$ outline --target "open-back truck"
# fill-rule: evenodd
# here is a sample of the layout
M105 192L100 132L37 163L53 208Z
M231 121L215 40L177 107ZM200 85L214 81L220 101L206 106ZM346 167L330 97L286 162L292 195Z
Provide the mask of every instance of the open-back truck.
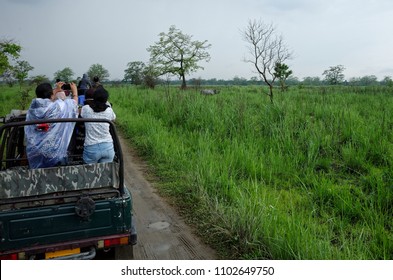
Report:
M119 248L130 250L128 254L132 256L132 247L136 242L136 234L132 221L132 202L131 195L124 182L124 167L121 147L114 124L108 120L86 119L57 119L34 121L26 121L24 112L16 110L5 118L0 128L0 259L94 259L99 252L115 251ZM24 129L26 125L40 126L44 123L49 125L61 122L75 122L75 128L69 150L69 159L67 165L45 168L30 169L28 163L26 153ZM109 163L84 164L82 160L84 129L84 122L105 122L109 123L115 150L115 160Z

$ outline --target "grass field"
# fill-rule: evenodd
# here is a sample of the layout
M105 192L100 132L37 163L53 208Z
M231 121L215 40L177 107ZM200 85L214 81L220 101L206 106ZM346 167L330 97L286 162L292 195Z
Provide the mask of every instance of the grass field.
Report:
M116 122L137 149L149 162L162 192L171 197L179 209L191 221L199 225L199 231L228 258L255 259L393 259L393 92L386 88L355 88L347 87L325 88L293 88L284 93L277 92L273 105L258 87L221 87L221 93L213 96L204 96L193 90L181 91L175 88L160 88L150 90L133 87L109 87L111 101L118 118ZM13 100L18 96L1 87L0 100L4 105L0 110L3 115L18 102Z

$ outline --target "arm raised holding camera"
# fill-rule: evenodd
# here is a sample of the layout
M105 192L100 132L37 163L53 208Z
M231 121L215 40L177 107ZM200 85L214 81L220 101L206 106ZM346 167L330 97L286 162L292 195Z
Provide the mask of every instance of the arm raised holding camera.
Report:
M62 88L65 83L63 82L57 82L56 84L56 88L53 89L53 95L56 95L56 93L63 91L63 88Z
M60 82L56 83L56 87L57 88L53 89L53 94L55 97L56 93L66 90L71 90L72 94L72 99L76 101L77 105L78 103L78 92L76 84L73 82L69 83Z
M74 99L77 104L78 104L78 92L76 84L72 82L73 83L70 83L71 90L72 94L72 98Z

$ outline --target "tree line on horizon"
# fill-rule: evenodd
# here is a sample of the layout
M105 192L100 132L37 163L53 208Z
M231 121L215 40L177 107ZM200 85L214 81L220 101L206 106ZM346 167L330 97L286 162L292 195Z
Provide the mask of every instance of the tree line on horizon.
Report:
M301 80L295 76L285 61L292 59L292 53L286 45L281 35L278 35L274 24L266 24L260 20L251 20L242 32L243 40L247 43L249 54L243 62L252 64L258 76L254 76L249 79L236 76L231 79L215 79L187 78L190 74L204 68L198 64L202 61L208 62L210 58L208 50L211 46L207 40L202 41L192 40L192 36L184 33L172 25L167 33L163 32L159 33L159 40L146 49L150 54L150 59L147 63L140 61L132 61L128 63L122 80L109 80L109 71L102 65L97 63L92 65L86 72L90 78L98 77L102 83L109 82L118 84L125 83L153 88L158 84L179 85L183 89L187 88L187 84L194 87L205 85L263 85L268 86L269 90L267 94L273 103L273 89L279 88L283 92L288 86L299 85L310 86L333 85L368 86L382 85L387 86L393 86L393 81L391 77L387 76L380 80L374 75L345 79L343 65L331 66L322 73L322 79L318 76L312 77L306 77ZM28 78L28 73L35 68L26 61L20 59L21 46L11 40L0 40L0 82L6 83L10 85L17 83L21 86L26 81L38 82L50 79L44 75L40 75ZM69 66L54 72L53 81L59 79L66 82L71 81L78 81L80 77L75 78L75 74Z

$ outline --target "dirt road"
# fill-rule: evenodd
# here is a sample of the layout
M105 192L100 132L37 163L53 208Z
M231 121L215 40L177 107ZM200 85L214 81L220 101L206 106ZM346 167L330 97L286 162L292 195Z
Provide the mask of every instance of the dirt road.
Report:
M216 252L207 246L197 237L193 234L192 230L166 201L160 197L150 183L144 177L144 173L145 165L135 154L123 138L120 138L122 146L125 165L125 182L132 194L134 210L138 235L138 244L133 247L133 258L139 260L194 260L217 259ZM132 255L129 250L124 250L116 257L119 259L131 259Z

